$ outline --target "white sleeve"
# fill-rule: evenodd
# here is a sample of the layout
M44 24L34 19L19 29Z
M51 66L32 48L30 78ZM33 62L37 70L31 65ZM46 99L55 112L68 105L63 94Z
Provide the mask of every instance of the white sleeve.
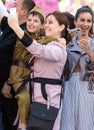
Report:
M7 16L8 16L9 13L8 12L5 6L2 1L3 0L0 0L0 13L2 13L2 15Z

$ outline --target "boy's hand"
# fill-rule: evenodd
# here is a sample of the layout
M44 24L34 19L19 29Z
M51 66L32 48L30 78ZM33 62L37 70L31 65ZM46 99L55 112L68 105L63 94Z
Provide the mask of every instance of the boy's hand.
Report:
M5 84L4 85L1 91L4 96L4 97L8 98L12 98L13 97L11 93L10 93L11 91L11 87L9 85Z

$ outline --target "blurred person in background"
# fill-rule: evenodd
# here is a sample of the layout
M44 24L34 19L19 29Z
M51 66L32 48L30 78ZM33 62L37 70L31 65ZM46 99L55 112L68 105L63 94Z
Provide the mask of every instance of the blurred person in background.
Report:
M7 23L7 19L1 11L0 14L0 19L2 34L0 40L0 72L0 89L2 89L2 114L4 130L17 130L17 126L18 125L14 126L13 125L17 112L18 108L16 99L14 97L15 93L11 87L7 85L7 81L9 77L10 71L10 69L12 62L14 47L16 43L17 37L15 33L13 31L8 25ZM15 3L18 14L18 18L19 24L21 27L21 28L25 30L26 28L26 23L25 23L27 19L28 11L29 11L34 8L35 4L33 0L16 0ZM4 5L0 4L0 10L3 10L5 8ZM1 0L0 2L2 2Z
M74 19L74 15L67 11L64 12L68 20L69 26L68 28L70 29L74 29L75 28Z
M2 105L1 106L2 102L2 99L1 88L0 86L0 130L3 130L2 117L2 113L1 109ZM2 8L4 9L0 8L0 13L5 14L3 15L8 16L8 13L6 7ZM3 1L3 2L0 0L0 6L4 6L5 2L4 0ZM1 26L0 28L0 40L1 38L2 33L1 30Z

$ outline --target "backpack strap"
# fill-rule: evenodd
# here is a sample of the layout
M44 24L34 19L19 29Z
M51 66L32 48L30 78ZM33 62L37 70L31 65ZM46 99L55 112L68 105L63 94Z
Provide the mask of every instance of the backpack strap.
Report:
M25 86L30 80L30 76L28 76L19 87L15 92L15 95L19 94L21 92Z
M29 81L30 89L31 101L32 103L32 97L34 89L34 82L40 83L41 85L41 92L43 97L47 102L49 100L49 96L48 98L49 95L47 95L45 86L46 84L59 85L63 86L64 84L63 71L60 79L53 79L49 78L37 77L34 78L34 71L33 74L33 78L30 78L30 74L29 77L28 76L17 90L15 93L15 94L19 94L25 86L27 82L28 83ZM34 56L30 63L30 67L33 66L35 57ZM61 105L62 91L62 86L61 88L60 103L60 107Z
M60 79L56 79L46 78L37 77L32 79L31 80L31 81L36 82L41 84L41 89L42 95L45 100L47 100L47 95L45 87L46 84L59 85L61 85L61 80Z
M28 82L29 82L30 88L31 90L30 79L30 75L24 80L23 81L23 82L16 91L15 94L15 95L19 94ZM28 63L28 68L32 67L34 63L35 56L33 56L29 64Z

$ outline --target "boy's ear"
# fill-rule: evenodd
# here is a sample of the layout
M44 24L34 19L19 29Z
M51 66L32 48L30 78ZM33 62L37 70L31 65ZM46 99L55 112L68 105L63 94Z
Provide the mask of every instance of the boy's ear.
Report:
M74 19L74 23L76 27L76 21Z
M41 24L41 29L44 29L44 24Z

